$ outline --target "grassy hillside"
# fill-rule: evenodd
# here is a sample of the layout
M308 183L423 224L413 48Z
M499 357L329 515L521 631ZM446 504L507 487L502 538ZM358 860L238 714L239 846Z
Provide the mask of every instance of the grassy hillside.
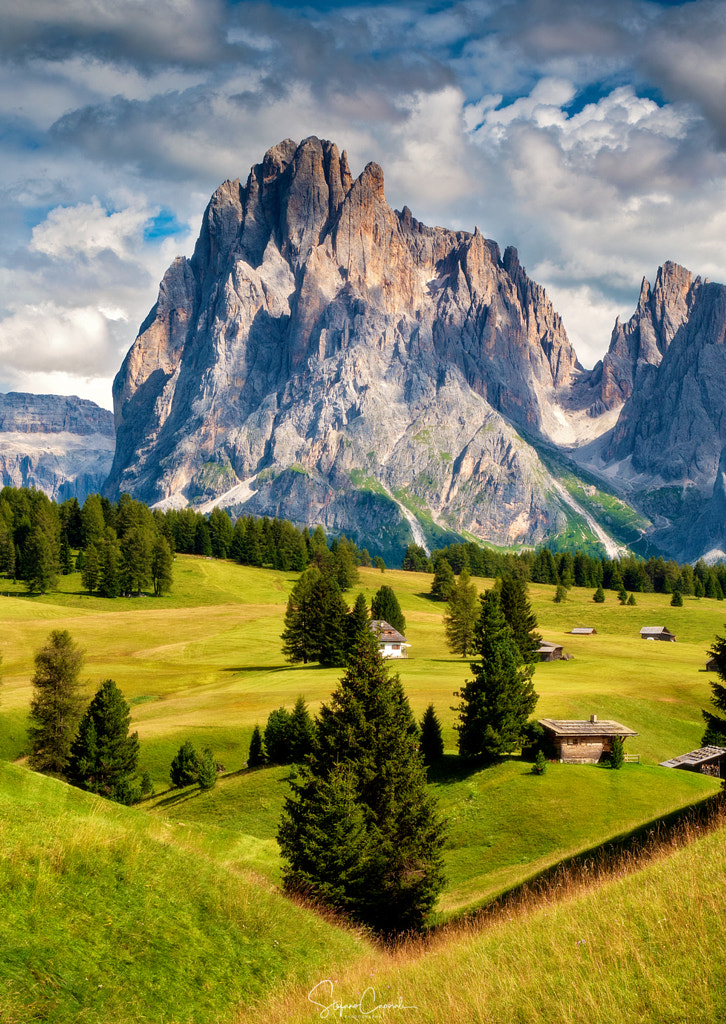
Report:
M274 833L287 786L284 771L273 769L225 777L209 795L167 793L169 763L184 738L211 747L231 774L243 767L254 723L263 725L270 710L293 702L302 692L314 712L335 686L341 670L286 664L279 653L282 615L295 575L180 555L172 594L164 598L103 600L78 593L78 576L63 578L64 592L40 598L1 597L5 681L0 708L0 753L12 759L23 752L33 653L52 628L67 628L87 651L86 675L89 695L103 678L114 677L129 700L142 744L142 767L151 771L159 796L147 806L156 814L178 814L274 881L280 876ZM439 906L448 914L491 896L561 858L714 792L717 783L701 776L657 768L657 762L698 745L703 728L700 712L710 694L704 654L726 613L722 601L687 599L682 609L671 609L665 595L638 595L637 607L620 607L611 592L604 605L595 605L590 591L572 589L567 603L553 604L554 587L533 585L530 592L544 637L564 642L574 660L538 665L534 683L540 695L537 716L615 718L640 733L627 744L644 762L613 773L598 767L553 766L542 780L529 775L529 767L516 759L482 772L462 773L452 757L433 781L451 828L446 857L449 882ZM406 614L411 657L397 666L417 716L432 701L442 721L448 751L455 752L455 692L468 676L468 660L451 657L445 647L441 617L444 607L428 598L430 575L362 569L361 588L369 600L383 581L394 587ZM637 632L643 624L666 624L679 636L676 644L641 641ZM570 637L566 631L579 624L596 626L596 637Z
M548 1022L552 1024L612 1024L613 1020L643 1024L709 1024L726 1019L726 953L722 939L726 916L723 881L726 876L726 828L721 828L676 850L667 845L642 866L621 864L615 877L581 877L486 921L457 927L424 944L411 944L391 953L375 952L347 971L324 974L274 996L251 1015L236 1018L246 1024L305 1024L321 1018L333 1002L367 1010L377 1005L392 1004L395 1009L381 1012L381 1019L439 1024L462 1021L484 1024ZM333 1009L326 1015L354 1019L357 1011Z
M363 939L293 904L271 891L268 884L245 871L240 862L199 843L182 822L159 820L138 810L119 807L19 767L0 762L0 833L3 837L0 864L0 1020L21 1024L32 1021L228 1021L237 1007L249 1007L285 980L305 978L334 964L354 961L366 948Z

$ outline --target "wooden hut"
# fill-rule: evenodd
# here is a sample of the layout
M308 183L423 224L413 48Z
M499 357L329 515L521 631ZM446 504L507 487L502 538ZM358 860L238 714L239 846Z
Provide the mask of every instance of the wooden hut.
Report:
M634 731L617 722L608 720L598 721L597 715L591 715L589 721L544 719L539 722L545 732L545 739L550 757L565 763L586 764L597 763L608 758L612 750L613 737L619 736L624 738L639 735Z
M718 778L726 778L726 749L715 746L706 746L682 755L680 755L660 763L661 766L696 772Z
M558 660L570 660L564 653L563 647L553 642L543 640L536 652L540 661L546 662L550 662Z
M569 631L571 635L582 636L586 636L595 635L598 631L593 627L586 627L581 626L575 627Z
M641 628L640 635L642 639L676 642L676 636L669 631L666 626L647 626Z

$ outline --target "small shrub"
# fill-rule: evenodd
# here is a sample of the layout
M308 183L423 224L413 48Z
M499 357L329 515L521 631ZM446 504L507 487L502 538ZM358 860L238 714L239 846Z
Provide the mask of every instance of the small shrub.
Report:
M680 591L676 590L672 595L670 603L671 607L683 607L683 599L682 595Z
M610 756L610 767L617 770L621 768L624 762L624 738L616 735L613 740L612 750Z
M628 606L634 606L636 605L636 601L634 597L634 594L630 593L627 603Z
M602 586L600 585L596 590L593 596L593 601L596 603L605 603L605 594Z
M553 599L554 603L559 603L563 602L567 600L567 588L561 583L557 585L555 595Z
M538 775L542 775L545 773L547 766L547 762L542 750L538 750L532 769L533 774Z

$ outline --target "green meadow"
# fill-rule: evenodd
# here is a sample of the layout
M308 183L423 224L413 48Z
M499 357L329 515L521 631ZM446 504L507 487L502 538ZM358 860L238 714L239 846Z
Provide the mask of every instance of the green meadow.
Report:
M287 665L280 653L284 605L297 576L191 556L177 556L173 592L162 598L94 599L81 592L78 575L61 578L61 590L38 598L3 580L0 608L3 685L0 694L0 757L17 765L0 764L3 870L14 910L4 926L14 954L0 973L0 1020L230 1020L233 1008L278 999L280 984L302 986L325 969L378 957L369 941L279 897L280 864L275 835L290 768L244 769L252 729L277 707L290 707L301 693L314 713L334 689L341 670ZM468 676L468 660L451 656L445 647L441 605L428 597L431 575L361 569L361 584L346 595L351 605L360 589L369 600L384 581L394 588L406 616L409 657L396 665L417 717L433 702L444 727L446 758L429 777L448 825L446 882L433 923L451 922L550 867L715 794L719 783L703 776L660 768L657 762L700 745L702 714L710 693L705 653L726 620L726 604L687 597L682 608L670 608L667 595L636 595L636 607L621 607L612 591L603 605L593 603L591 590L572 589L563 604L553 603L554 586L530 585L530 596L543 637L563 643L573 659L536 667L537 717L615 719L639 732L625 747L641 759L616 773L600 766L550 765L542 778L517 756L489 769L464 771L455 756L456 691ZM67 629L87 653L83 675L89 699L102 679L114 678L128 699L141 742L141 769L151 772L155 795L135 808L120 808L30 773L22 765L34 653L52 629ZM226 771L208 793L169 789L168 766L186 738L211 749ZM677 644L640 640L642 625L666 625L678 636ZM171 947L182 944L189 972L169 966ZM525 922L507 941L527 948L534 940ZM475 958L491 955L478 935L465 937ZM258 916L241 937L236 925L252 905ZM104 969L112 972L118 993L98 991ZM595 637L567 635L577 625L595 626ZM184 929L167 933L164 922L182 915ZM129 986L135 991L128 1014L119 1001ZM286 953L268 944L272 932L284 937ZM494 1020L472 1006L470 1020ZM625 891L611 899L635 901L637 896ZM520 1019L502 1002L503 1019ZM210 977L203 976L210 957L216 963ZM137 922L131 904L144 910Z

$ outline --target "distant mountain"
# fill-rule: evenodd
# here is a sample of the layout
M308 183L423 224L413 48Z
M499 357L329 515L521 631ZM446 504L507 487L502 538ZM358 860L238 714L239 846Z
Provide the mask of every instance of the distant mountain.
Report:
M281 515L359 536L378 534L381 546L399 550L412 538L428 541L467 535L499 544L536 543L563 532L573 512L524 434L568 440L596 430L592 419L569 403L571 384L586 375L544 290L528 278L513 247L505 250L481 235L428 227L386 205L382 168L370 163L355 181L335 145L311 137L299 145L288 140L275 147L251 171L246 183L226 181L211 198L192 260L178 258L164 276L158 298L113 384L118 447L107 487L110 494L125 490L146 501L182 504L216 501L256 514Z
M94 403L80 398L18 393L0 394L0 480L3 486L34 487L61 501L74 496L82 502L88 494L101 490L111 467L115 444L112 414Z

